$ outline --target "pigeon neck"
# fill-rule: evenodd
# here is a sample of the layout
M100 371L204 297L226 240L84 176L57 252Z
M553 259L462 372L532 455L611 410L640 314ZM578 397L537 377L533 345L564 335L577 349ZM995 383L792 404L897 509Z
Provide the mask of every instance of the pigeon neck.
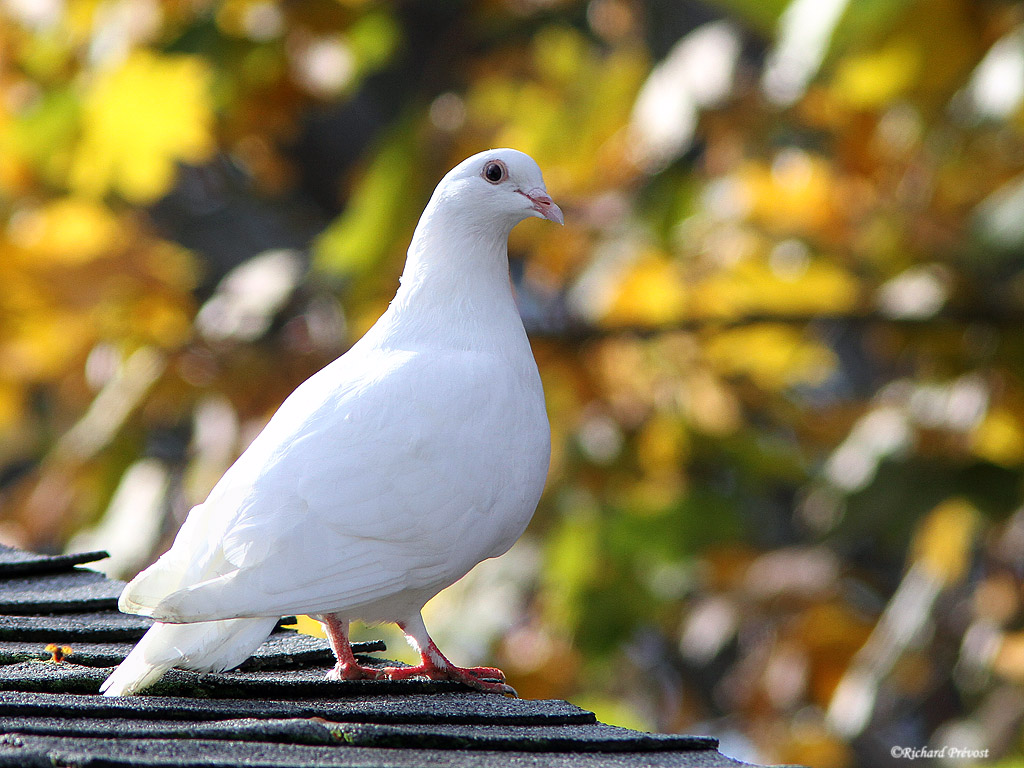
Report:
M443 345L468 349L480 349L510 344L513 338L526 341L525 332L514 300L508 272L507 241L509 228L491 226L484 228L434 210L424 215L411 243L399 290L386 315L384 335L395 344L419 346Z

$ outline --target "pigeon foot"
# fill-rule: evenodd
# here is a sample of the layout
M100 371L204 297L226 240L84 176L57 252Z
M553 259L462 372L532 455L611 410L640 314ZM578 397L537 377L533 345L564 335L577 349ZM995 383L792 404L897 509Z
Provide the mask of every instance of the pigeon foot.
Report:
M449 663L445 665L438 665L427 659L417 666L401 667L386 667L376 670L377 679L402 680L416 678L435 680L448 680L458 682L483 692L496 693L518 697L514 689L505 683L504 673L499 669L488 667L478 667L462 668Z
M327 674L328 679L341 681L364 680L405 680L413 678L456 681L481 692L495 693L518 698L517 692L505 682L505 675L500 669L489 667L459 667L450 662L437 647L427 633L419 614L398 623L411 643L420 653L421 663L415 666L374 668L360 665L353 654L348 637L348 622L330 614L317 616L324 627L328 640L337 660L336 664Z
M326 679L343 681L366 680L371 680L376 679L378 670L364 667L356 663L345 663L339 662L326 674Z
M398 668L386 668L381 672L392 679L407 679L411 677L423 677L434 680L454 680L481 692L495 693L518 697L514 689L505 683L505 675L500 669L489 667L474 667L466 668L458 667L447 659L429 636L419 614L398 623L413 647L420 652L421 663L417 666Z

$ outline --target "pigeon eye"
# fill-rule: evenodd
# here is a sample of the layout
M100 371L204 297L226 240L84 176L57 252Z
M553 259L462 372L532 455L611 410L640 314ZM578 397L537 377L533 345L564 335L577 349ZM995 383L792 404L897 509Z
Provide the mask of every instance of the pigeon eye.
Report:
M507 169L503 162L497 161L490 161L484 166L483 175L486 180L494 184L504 181L507 177Z

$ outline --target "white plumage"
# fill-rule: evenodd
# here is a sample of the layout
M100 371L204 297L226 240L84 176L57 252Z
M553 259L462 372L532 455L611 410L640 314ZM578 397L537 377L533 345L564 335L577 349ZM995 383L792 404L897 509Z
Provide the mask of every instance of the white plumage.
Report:
M347 353L299 386L201 504L192 509L170 550L125 587L119 608L159 620L101 688L106 695L130 695L150 685L172 666L210 672L235 667L259 647L282 614L318 615L339 659L332 676L351 680L380 674L357 665L346 640L349 620L398 622L424 659L419 667L384 670L386 677L424 676L459 680L485 691L506 691L500 671L489 668L465 670L450 664L430 641L419 615L424 603L484 559L502 554L520 536L532 515L544 485L549 459L549 430L540 378L508 281L507 236L516 223L532 215L562 223L562 214L547 195L538 165L524 153L504 148L474 155L452 170L438 185L415 230L399 291L386 313Z

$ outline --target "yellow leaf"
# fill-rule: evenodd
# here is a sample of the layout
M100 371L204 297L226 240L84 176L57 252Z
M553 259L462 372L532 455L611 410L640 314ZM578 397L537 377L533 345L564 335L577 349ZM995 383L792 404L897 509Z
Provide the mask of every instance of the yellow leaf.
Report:
M0 111L0 189L9 197L15 197L24 191L30 175L23 159L19 157L13 132L8 125L5 125L5 115Z
M283 23L277 7L265 0L224 0L217 9L215 19L218 28L226 34L238 37L251 37L262 42L277 36Z
M676 419L665 416L655 416L645 424L639 435L636 448L637 460L645 471L653 473L675 470L679 468L689 448L687 436L680 422Z
M510 237L509 246L510 252L531 250L531 256L526 263L527 274L532 281L555 290L570 279L579 268L589 260L592 247L587 232L580 227L571 225L558 228L555 233L542 225L547 222L536 221L540 228L515 227Z
M851 747L822 723L809 718L794 719L787 732L782 732L777 744L773 745L775 752L766 754L765 759L777 762L816 766L816 768L846 768L854 763Z
M194 290L199 280L199 272L200 266L195 257L191 252L175 244L164 241L158 241L148 250L143 259L147 272L168 286L186 292Z
M836 364L835 356L829 349L814 341L805 338L799 329L776 324L764 323L750 326L726 330L715 334L707 343L706 354L709 361L725 375L747 375L765 389L776 390L798 384L819 384L825 380Z
M1001 635L999 639L999 646L993 661L993 669L1004 678L1024 684L1024 632L1009 632Z
M144 335L162 348L177 348L188 340L192 332L191 322L183 307L160 296L148 296L140 299L132 309L133 329L135 333Z
M549 26L541 29L533 38L533 59L535 67L545 78L549 78L562 84L569 84L578 79L581 67L585 66L588 58L587 41L580 33L570 27Z
M28 255L50 261L71 265L91 261L107 253L114 244L118 234L118 220L102 203L80 198L69 197L51 202L38 209L18 214L12 221L10 229L13 242L28 251Z
M859 283L848 271L825 259L810 259L797 276L780 275L763 261L751 259L741 262L728 271L718 273L697 284L693 289L694 315L706 317L738 317L749 314L824 314L848 312L856 307L860 292Z
M318 621L307 615L301 615L296 617L296 623L286 626L295 630L300 633L321 638L327 637L322 626Z
M8 428L15 424L21 418L24 402L24 390L12 382L0 381L0 430Z
M968 567L975 533L980 521L978 512L969 502L961 498L954 498L943 502L929 513L919 524L912 545L911 556L914 561L920 563L927 571L946 585L953 584L962 578Z
M888 45L882 49L842 60L839 66L832 86L837 98L854 108L869 109L883 106L902 94L917 81L921 64L920 51L908 41L900 41Z
M681 472L660 471L636 481L623 488L621 493L612 497L616 502L625 506L630 514L639 517L653 517L667 514L670 509L685 494L685 479Z
M83 42L87 44L102 16L98 10L103 0L69 0L65 5L62 20L62 25L70 40L74 41L76 45Z
M22 318L13 337L0 344L0 369L22 381L39 381L52 378L65 370L85 348L92 336L92 330L86 318L71 312L51 311L35 313Z
M721 436L732 434L738 431L743 425L743 416L739 402L729 387L723 385L719 380L704 369L698 369L686 379L686 404L688 415L696 428L709 434Z
M1018 418L1006 408L992 408L970 437L971 448L977 456L1003 466L1019 466L1024 459L1024 430Z
M83 97L82 138L75 151L71 171L71 186L81 193L97 197L114 190L129 200L140 203L152 202L166 192L173 181L177 162L198 163L208 158L214 150L212 108L209 95L211 75L202 58L185 55L162 55L143 50L134 52L118 68L103 72L92 84Z
M670 323L678 320L684 316L687 303L688 293L682 274L674 263L657 255L651 254L641 259L624 278L616 296L604 318L605 323L610 325L623 324L636 324L654 326Z
M608 52L569 28L548 27L534 41L530 54L536 76L524 77L518 67L485 72L472 80L465 94L467 134L489 137L473 142L473 147L484 141L492 146L514 146L532 155L544 169L549 189L559 198L569 194L594 193L631 182L635 170L627 159L631 149L622 126L627 122L638 91L649 72L649 63L643 46L624 46ZM505 57L508 62L516 62L516 57Z
M749 162L740 168L736 176L742 198L749 202L751 218L776 232L816 233L826 228L835 219L836 207L834 196L836 185L830 165L825 159L794 148L788 148L778 153L770 167L758 162Z

